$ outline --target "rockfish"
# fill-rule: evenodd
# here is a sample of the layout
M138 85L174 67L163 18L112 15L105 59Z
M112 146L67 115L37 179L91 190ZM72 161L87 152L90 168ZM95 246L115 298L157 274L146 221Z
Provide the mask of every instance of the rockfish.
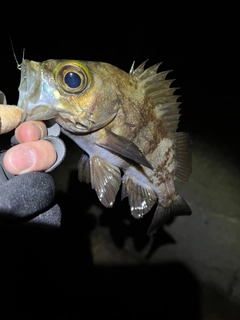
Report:
M146 61L135 69L133 65L128 73L108 63L72 60L54 60L50 59L41 63L27 60L23 60L21 67L21 77L18 106L24 110L22 121L31 120L43 120L54 119L61 127L62 132L73 140L83 151L78 164L78 176L80 181L90 183L95 190L100 201L105 207L112 207L121 185L122 199L128 197L131 213L137 219L141 218L155 205L155 212L147 234L151 235L168 219L180 215L191 215L191 209L182 197L176 192L175 181L186 182L191 174L191 156L188 133L177 132L180 115L178 97L174 93L176 89L171 87L172 80L165 80L169 71L157 72L161 63L145 68Z

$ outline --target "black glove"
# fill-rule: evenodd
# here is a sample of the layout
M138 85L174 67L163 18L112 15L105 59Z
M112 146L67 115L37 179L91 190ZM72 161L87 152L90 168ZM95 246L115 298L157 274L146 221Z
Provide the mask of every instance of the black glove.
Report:
M0 222L4 223L13 224L15 225L24 223L40 225L48 227L59 227L61 223L61 212L60 208L57 204L53 205L55 194L55 185L53 179L48 173L40 172L32 172L16 176L9 180L5 180L5 183L1 178L0 185ZM3 177L3 168L1 168L2 173L1 174Z
M55 186L52 176L45 172L36 172L28 173L17 176L11 174L3 167L3 158L6 150L0 150L0 223L16 225L19 224L52 227L59 227L61 224L61 210L58 204L54 204L55 190ZM63 141L58 136L60 133L60 128L56 123L52 123L49 121L46 123L48 127L48 136L42 139L48 140L53 144L57 153L57 160L55 163L47 172L51 171L57 166L58 166L65 156L65 146ZM17 142L14 136L11 140L11 144L9 147L17 143Z

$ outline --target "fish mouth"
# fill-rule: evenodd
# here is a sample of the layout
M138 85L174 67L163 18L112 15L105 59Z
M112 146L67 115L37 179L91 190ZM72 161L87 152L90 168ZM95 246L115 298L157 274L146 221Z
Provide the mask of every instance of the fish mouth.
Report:
M75 133L89 133L94 132L103 128L107 126L115 118L117 113L115 111L112 115L104 119L102 119L96 123L96 122L93 118L89 117L83 118L79 120L74 117L72 117L67 114L59 114L59 115L55 117L55 121L62 127L66 130Z
M43 94L41 76L41 67L40 63L33 61L23 60L21 66L21 78L19 88L18 87L19 93L19 97L17 106L24 110L21 122L28 120L48 120L55 117L57 115L57 111L52 108L50 103L45 103L42 98Z

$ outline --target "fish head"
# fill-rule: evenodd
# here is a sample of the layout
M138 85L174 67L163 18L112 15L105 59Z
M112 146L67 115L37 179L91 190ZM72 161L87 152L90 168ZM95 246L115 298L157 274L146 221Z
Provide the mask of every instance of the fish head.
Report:
M90 62L74 60L55 60L51 59L43 62L39 62L23 60L21 67L21 79L19 87L19 95L18 106L24 110L22 121L31 120L46 120L54 118L63 128L71 132L89 133L101 129L110 123L115 117L121 103L118 97L116 85L109 75L109 67L111 70L111 65L99 62Z

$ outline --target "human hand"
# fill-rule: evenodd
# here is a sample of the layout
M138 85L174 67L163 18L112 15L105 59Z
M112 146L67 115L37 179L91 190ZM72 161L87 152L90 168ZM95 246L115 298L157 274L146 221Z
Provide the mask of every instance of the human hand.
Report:
M48 173L61 163L65 155L66 148L64 142L59 138L60 128L56 123L46 120L47 126L42 121L27 121L18 126L15 131L15 137L12 138L11 143L12 147L6 151L6 148L0 149L0 225L4 222L10 224L14 222L26 225L34 225L55 228L61 226L61 210L58 204L54 203L55 191L55 185L52 177ZM0 90L0 135L13 130L18 124L21 117L21 110L17 107L7 105L5 96Z
M12 174L17 175L29 172L38 171L44 171L51 167L55 162L57 157L55 149L52 143L46 140L39 140L47 135L47 129L45 123L40 121L28 121L21 124L16 128L15 132L15 136L19 143L19 144L9 149L6 153L4 157L3 162L5 169Z
M55 185L51 176L45 172L38 171L50 171L60 163L64 157L65 153L65 146L62 140L58 136L60 133L59 125L48 123L48 128L42 121L27 121L18 126L15 132L15 138L19 143L1 154L0 149L0 222L4 221L10 223L15 221L20 223L28 220L27 225L34 224L38 226L53 227L59 227L61 223L61 211L59 205L54 203L55 191Z

